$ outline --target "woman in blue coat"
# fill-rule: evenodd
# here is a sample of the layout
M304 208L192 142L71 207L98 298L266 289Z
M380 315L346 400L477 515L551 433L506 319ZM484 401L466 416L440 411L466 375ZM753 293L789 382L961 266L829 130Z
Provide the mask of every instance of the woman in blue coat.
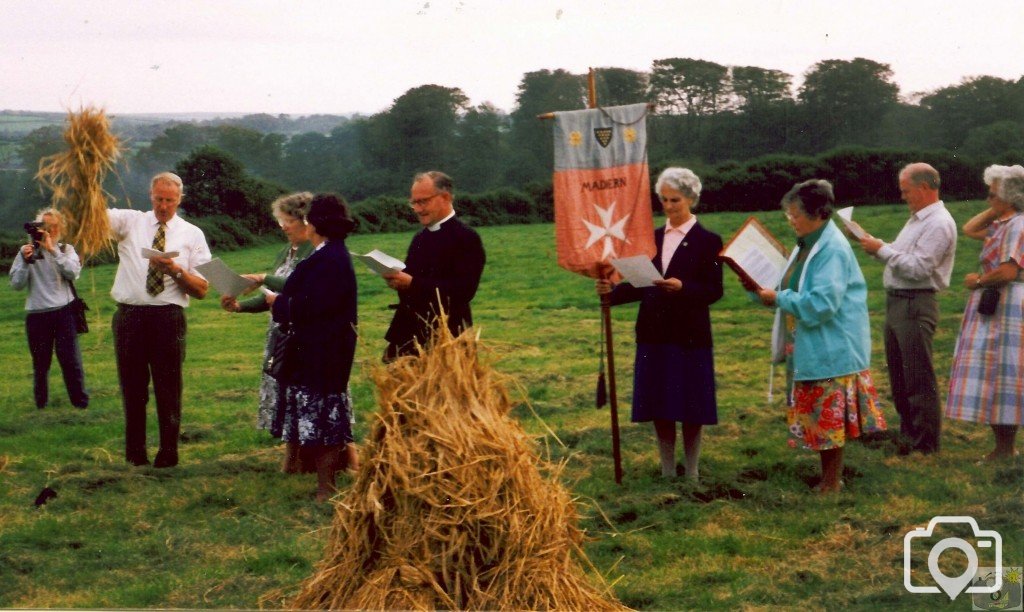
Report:
M686 168L667 168L657 179L655 188L666 214L666 226L655 231L656 254L652 262L664 278L648 288L637 288L627 283L615 285L605 279L596 281L597 294L610 293L612 305L640 301L636 330L636 346L632 422L653 422L658 441L662 477L675 477L676 422L682 424L686 478L698 479L698 464L703 426L717 424L717 416L711 327L709 306L720 299L723 293L721 266L717 257L722 248L721 238L700 225L691 210L697 204L702 186L698 177Z
M776 318L785 328L788 360L793 380L792 401L787 417L791 438L788 443L819 452L823 476L816 488L821 492L834 492L840 490L843 465L843 448L848 438L856 438L866 432L886 429L869 369L870 339L866 282L848 241L830 219L834 206L832 184L823 180L809 180L796 185L783 197L782 207L798 240L778 289L759 288L756 295L764 305L777 307L782 316Z
M302 364L287 368L288 372L279 383L284 387L270 432L289 443L296 443L314 459L318 477L317 500L327 500L335 491L335 473L339 468L342 454L352 443L352 405L348 390L356 343L357 303L355 274L344 239L354 226L344 200L335 194L319 194L313 197L307 219L312 228L310 241L315 251L296 266L280 293L267 296L275 322L289 329L293 340L289 355Z

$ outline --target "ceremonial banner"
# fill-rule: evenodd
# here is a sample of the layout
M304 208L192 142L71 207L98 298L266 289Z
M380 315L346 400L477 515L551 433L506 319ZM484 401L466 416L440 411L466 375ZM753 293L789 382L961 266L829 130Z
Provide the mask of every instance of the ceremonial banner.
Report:
M646 103L624 106L555 113L554 146L555 166L553 179L557 253L559 265L571 271L593 277L598 277L598 263L638 255L653 257L655 252L645 131Z

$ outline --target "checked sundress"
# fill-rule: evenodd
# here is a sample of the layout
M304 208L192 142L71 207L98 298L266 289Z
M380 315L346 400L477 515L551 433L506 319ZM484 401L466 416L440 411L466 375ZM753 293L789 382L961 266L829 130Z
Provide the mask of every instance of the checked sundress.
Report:
M980 260L983 272L989 272L1005 262L1013 262L1018 268L1017 279L1000 287L999 301L995 314L985 316L976 311L982 290L970 290L955 350L945 413L947 418L984 423L1007 425L1024 425L1024 272L1019 268L1024 262L1024 214L1019 213L1009 219L993 223L981 251Z

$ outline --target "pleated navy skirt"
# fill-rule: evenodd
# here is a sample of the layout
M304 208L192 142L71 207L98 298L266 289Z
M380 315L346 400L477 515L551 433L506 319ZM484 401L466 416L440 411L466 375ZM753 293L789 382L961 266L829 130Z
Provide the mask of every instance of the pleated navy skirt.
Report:
M714 373L713 352L711 348L688 349L672 344L639 343L637 347L634 372L633 406L631 422L647 422L657 419L697 425L712 425L718 423Z

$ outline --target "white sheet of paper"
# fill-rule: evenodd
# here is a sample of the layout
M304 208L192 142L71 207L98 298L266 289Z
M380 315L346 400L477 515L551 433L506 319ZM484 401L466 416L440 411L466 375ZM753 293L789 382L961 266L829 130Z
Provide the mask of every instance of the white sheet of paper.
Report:
M785 270L788 259L772 242L753 225L747 225L742 232L737 234L722 254L736 262L760 287L767 288L776 287Z
M403 270L405 267L405 263L381 251L375 249L363 255L351 253L353 257L361 261L375 274L379 275Z
M841 222L852 235L859 240L867 236L867 234L857 223L852 220L853 211L853 207L846 207L836 211L837 216Z
M196 270L201 274L223 295L234 297L256 284L254 282L241 276L232 270L219 258L215 258L206 263L196 266Z
M648 287L653 286L655 280L663 280L663 276L658 271L653 264L650 258L645 255L639 255L630 257L611 260L611 263L620 274L622 274L625 280L635 287Z
M142 247L141 252L142 258L149 259L156 257L167 258L173 258L178 256L179 252L175 251L169 252L164 252L150 248Z

